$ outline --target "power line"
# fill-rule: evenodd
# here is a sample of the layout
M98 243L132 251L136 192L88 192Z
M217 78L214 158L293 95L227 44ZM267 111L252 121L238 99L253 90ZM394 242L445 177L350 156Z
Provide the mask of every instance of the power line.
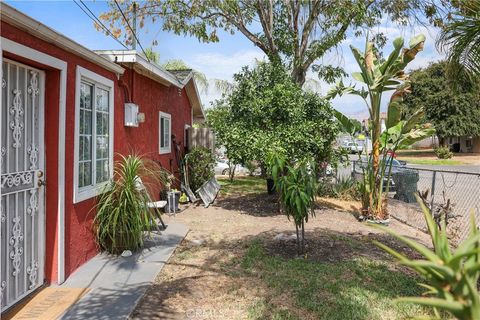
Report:
M129 49L125 44L118 40L102 22L96 16L86 5L82 0L79 0L85 7L90 13L90 14L75 0L73 0L76 5L95 23L98 23L106 33L127 50L129 50Z
M122 10L117 1L118 0L114 0L115 3L127 24L133 35L135 39L139 45L146 59L150 62L150 60L147 55L136 34Z

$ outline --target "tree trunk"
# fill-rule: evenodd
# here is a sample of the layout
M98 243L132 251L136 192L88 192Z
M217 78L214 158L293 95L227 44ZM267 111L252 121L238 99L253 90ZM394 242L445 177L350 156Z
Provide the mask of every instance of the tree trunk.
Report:
M302 254L305 253L305 232L304 225L304 221L302 218L302 226L301 224L302 233L301 246Z
M303 86L304 82L305 84L306 76L306 70L301 67L295 67L292 72L292 77L294 82L300 86Z
M230 182L233 182L235 174L236 166L235 164L233 167L229 166L229 178Z
M439 147L445 147L446 145L446 139L447 138L438 136L439 140Z
M295 224L296 228L296 237L297 249L297 253L300 254L300 244L299 233L299 229L297 224Z

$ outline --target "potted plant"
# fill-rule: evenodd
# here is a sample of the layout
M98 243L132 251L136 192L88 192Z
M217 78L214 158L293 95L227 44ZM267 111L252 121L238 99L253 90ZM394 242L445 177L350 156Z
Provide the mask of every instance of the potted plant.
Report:
M147 203L151 201L147 188L138 186L150 182L163 183L163 170L152 161L149 161L136 155L130 155L126 156L120 155L120 160L115 163L114 176L99 196L95 207L96 213L93 224L97 243L104 250L111 253L118 254L126 250L133 250L137 249L143 245L143 241L144 231L150 231L154 220L151 210L148 209Z

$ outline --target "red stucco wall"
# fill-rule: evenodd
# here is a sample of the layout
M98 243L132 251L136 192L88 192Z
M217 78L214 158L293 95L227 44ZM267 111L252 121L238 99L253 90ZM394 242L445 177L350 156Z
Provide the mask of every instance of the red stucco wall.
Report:
M133 95L133 102L140 104L140 111L145 113L146 121L137 128L128 128L123 125L125 96L115 74L77 56L18 29L1 21L1 36L68 62L66 102L66 131L59 133L58 120L58 103L59 71L40 65L34 61L27 61L14 55L14 53L4 52L4 56L28 64L46 71L45 123L46 181L46 263L45 268L47 282L55 282L57 277L57 260L58 232L57 226L58 162L58 134L65 134L65 273L66 277L96 254L97 250L91 228L94 213L92 209L95 199L91 199L75 204L73 202L74 147L76 67L80 66L112 80L115 84L114 117L114 152L124 154L135 151L147 157L159 160L164 168L178 171L174 153L158 156L158 110L172 114L172 133L176 135L183 146L184 124L191 124L191 110L185 91L180 91L176 88L163 86L143 76L137 74L132 77L132 71L128 70L123 78Z
M132 101L139 106L139 112L145 113L145 122L140 124L139 127L123 127L124 115L124 111L123 106L115 111L115 150L121 154L136 153L152 159L160 161L162 167L174 173L178 173L177 159L172 143L171 153L159 155L159 111L171 114L172 126L172 136L174 134L182 154L184 147L184 128L186 124L191 125L191 109L185 89L180 90L176 87L172 86L168 87L160 84L156 81L127 69L124 74L123 78L124 82L128 85ZM125 94L123 90L117 90L116 95L117 101L124 99Z

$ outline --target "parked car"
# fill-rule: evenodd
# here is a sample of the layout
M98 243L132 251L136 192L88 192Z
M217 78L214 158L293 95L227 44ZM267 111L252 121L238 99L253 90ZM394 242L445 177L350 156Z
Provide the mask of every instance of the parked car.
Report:
M349 142L343 145L342 146L343 149L347 150L348 153L354 154L358 153L362 153L363 149L363 146L355 143L353 142Z
M214 170L215 174L222 175L228 175L229 171L229 165L227 161L222 159L218 159L215 166Z
M392 165L390 178L384 177L384 190L385 192L388 180L390 180L390 184L389 191L396 191L396 186L393 178L391 177L396 174L400 175L403 173L408 173L412 170L408 168L405 161L400 161L389 156L387 158L387 165L390 165L390 161ZM367 161L356 161L352 173L355 179L360 180L363 174L363 169L366 168ZM384 163L385 159L380 159L381 166ZM388 172L388 166L387 169Z
M216 165L215 166L214 171L216 175L228 175L229 173L229 164L228 160L221 159L217 159ZM249 171L246 168L238 164L236 166L235 173L238 174L245 174Z

